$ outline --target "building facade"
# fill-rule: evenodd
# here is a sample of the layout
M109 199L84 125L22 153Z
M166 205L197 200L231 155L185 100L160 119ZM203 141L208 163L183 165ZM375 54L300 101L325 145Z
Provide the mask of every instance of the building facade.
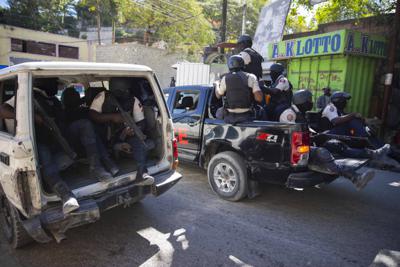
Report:
M30 61L95 61L95 46L89 41L72 37L33 30L2 24L0 24L0 67L4 67Z

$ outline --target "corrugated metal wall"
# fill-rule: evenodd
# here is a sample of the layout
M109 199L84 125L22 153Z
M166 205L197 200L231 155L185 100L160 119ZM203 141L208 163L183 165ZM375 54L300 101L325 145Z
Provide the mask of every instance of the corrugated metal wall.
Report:
M202 63L189 63L183 62L185 63L179 63L177 67L177 73L176 86L191 85L206 85L210 83L210 66Z
M348 106L347 111L359 112L365 116L369 115L371 100L374 82L374 77L377 60L376 58L355 56L347 55L347 69L346 80L344 90L352 95L352 98L349 102Z
M378 59L370 57L355 56L349 55L332 55L319 57L297 58L288 61L288 78L292 84L295 90L302 89L308 89L313 93L314 103L316 103L318 97L323 94L322 88L329 86L334 91L345 91L350 93L352 97L346 110L348 112L361 112L365 117L369 115L370 104L374 81L375 68Z

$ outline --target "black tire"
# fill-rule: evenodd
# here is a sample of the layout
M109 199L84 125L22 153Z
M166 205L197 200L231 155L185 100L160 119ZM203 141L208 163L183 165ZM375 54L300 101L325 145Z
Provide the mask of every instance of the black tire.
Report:
M15 249L20 248L34 241L29 235L23 226L20 217L19 213L15 207L8 201L4 194L0 193L0 223L5 236L10 245Z
M220 197L226 200L231 201L238 201L244 198L247 194L247 186L248 182L247 171L245 163L242 157L236 153L231 151L227 151L225 152L219 153L213 156L209 163L207 172L208 178L209 183L213 191ZM228 181L222 181L225 179L231 179ZM225 172L225 175L221 174ZM229 175L229 178L225 177ZM233 176L236 179L232 179ZM235 181L233 185L233 180Z

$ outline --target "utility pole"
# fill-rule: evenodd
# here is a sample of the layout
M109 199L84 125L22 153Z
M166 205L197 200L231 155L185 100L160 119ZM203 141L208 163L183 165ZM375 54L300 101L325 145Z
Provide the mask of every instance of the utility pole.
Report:
M400 0L397 0L396 6L396 10L394 18L390 41L389 45L388 58L388 70L385 79L385 86L383 103L383 107L381 115L381 118L383 122L383 126L385 126L387 121L387 116L388 108L390 100L392 93L392 86L393 74L395 69L396 57L397 43L398 43L400 12Z
M221 34L221 42L225 42L226 40L226 34L227 26L226 28L227 20L227 0L223 0L222 7L222 17Z
M242 26L241 35L244 35L246 31L246 16L247 2L248 1L244 0L243 8L242 19Z

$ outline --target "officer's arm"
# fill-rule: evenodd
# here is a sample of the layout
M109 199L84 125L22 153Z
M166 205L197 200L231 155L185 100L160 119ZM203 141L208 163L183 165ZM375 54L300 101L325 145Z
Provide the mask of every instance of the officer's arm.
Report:
M348 122L352 120L353 119L358 118L360 115L357 113L352 113L337 117L331 120L332 124L335 126L343 124Z
M252 90L254 97L255 101L259 103L261 103L263 99L263 94L259 86L259 84L258 80L255 75L251 74L248 77L248 86L253 89Z
M258 91L252 94L254 94L255 101L259 103L261 103L263 99L263 93L260 91Z
M0 106L0 117L3 119L15 119L15 112L14 108L9 105L10 104L5 103Z
M225 95L226 89L226 85L225 80L223 77L222 80L218 83L217 81L215 84L215 94L217 98L218 99L219 99L223 96Z

